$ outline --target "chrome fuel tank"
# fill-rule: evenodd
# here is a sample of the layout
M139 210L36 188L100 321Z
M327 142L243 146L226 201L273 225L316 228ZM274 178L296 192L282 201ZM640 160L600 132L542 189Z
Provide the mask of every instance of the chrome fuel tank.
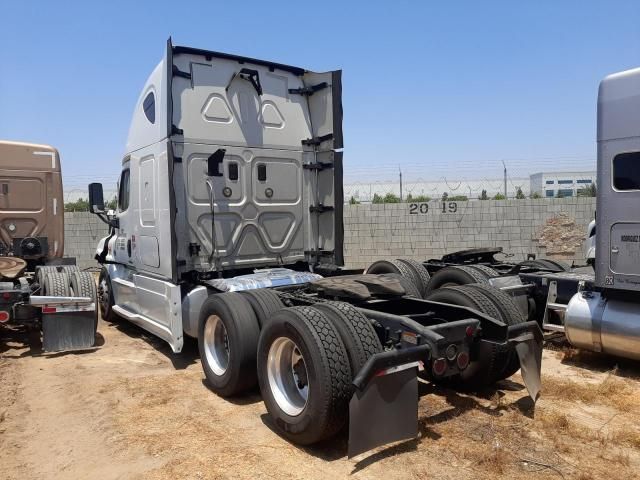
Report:
M605 298L598 292L583 291L575 294L568 304L564 319L565 333L568 340L574 346L590 350L633 359L640 359L640 304L626 301Z

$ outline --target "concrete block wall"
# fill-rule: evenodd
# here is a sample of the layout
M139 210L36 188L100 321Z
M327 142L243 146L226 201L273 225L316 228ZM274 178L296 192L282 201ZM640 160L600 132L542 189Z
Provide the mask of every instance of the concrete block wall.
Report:
M584 263L583 252L583 241L588 223L593 219L595 208L595 198L573 198L556 199L532 199L496 201L444 202L438 201L431 201L427 205L419 203L344 205L345 234L345 264L352 267L366 267L375 260L404 257L419 260L438 258L447 253L471 248L488 247L503 247L504 253L513 254L513 260L524 260L529 252L540 256Z
M451 202L444 202L432 201L427 204L365 204L344 206L345 247L345 265L353 267L365 267L377 259L412 258L419 260L438 258L447 253L470 248L499 246L515 260L523 260L529 252L541 257L557 258L584 263L582 242L588 223L594 218L595 198L574 198L557 199ZM82 268L98 266L93 258L98 240L108 234L108 228L96 216L86 212L66 212L65 217L65 256L74 256Z
M108 227L97 216L87 212L65 212L65 246L64 253L65 257L76 257L78 265L82 268L94 267L99 266L94 259L95 251L99 240L108 234Z

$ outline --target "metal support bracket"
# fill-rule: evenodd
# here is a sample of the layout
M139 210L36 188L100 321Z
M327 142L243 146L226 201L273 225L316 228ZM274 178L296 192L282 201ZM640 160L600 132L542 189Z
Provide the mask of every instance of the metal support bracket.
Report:
M318 257L323 256L333 256L335 252L334 250L324 250L318 249L316 250L306 250L304 251L305 255L310 255Z
M181 71L178 67L174 64L172 68L172 72L173 76L180 77L187 79L191 79L192 75L188 72Z
M330 133L325 135L308 139L302 140L301 142L303 146L317 146L321 144L322 142L333 139L333 133Z
M564 325L553 324L549 322L549 311L551 310L564 312L566 311L567 305L556 303L557 297L557 281L550 281L548 288L548 292L542 324L543 331L544 330L559 332L564 332Z
M316 92L325 88L329 86L327 82L323 82L315 85L293 89L288 89L288 94L297 94L301 95L310 96Z
M310 213L322 213L330 211L334 211L334 207L332 206L326 206L322 204L318 204L320 205L313 205L309 207L309 208Z
M322 171L322 170L334 168L334 167L333 163L327 162L319 162L315 163L303 164L303 169L311 170L315 170Z

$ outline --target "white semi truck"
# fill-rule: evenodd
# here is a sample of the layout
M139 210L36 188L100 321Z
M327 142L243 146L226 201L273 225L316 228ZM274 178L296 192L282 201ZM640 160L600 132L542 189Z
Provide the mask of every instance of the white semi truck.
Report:
M270 416L281 434L297 444L310 444L333 436L348 422L350 456L383 443L417 436L418 370L428 380L475 389L511 376L519 367L533 400L539 392L542 334L536 322L527 322L509 296L497 289L465 287L459 293L470 301L463 307L420 299L430 279L426 269L415 262L401 261L404 274L367 275L343 269L341 72L314 73L297 67L194 48L173 46L170 39L163 59L151 74L135 107L120 179L117 210L111 216L105 212L101 184L89 185L91 210L110 225L110 234L99 243L96 258L103 266L99 281L99 304L104 319L126 318L166 341L176 353L181 351L185 335L197 338L204 372L210 389L223 396L238 395L258 385Z

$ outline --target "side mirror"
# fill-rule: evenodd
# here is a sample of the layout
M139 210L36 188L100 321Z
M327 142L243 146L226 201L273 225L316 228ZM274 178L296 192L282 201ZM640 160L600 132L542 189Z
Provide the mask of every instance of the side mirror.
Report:
M105 209L104 201L103 196L103 187L101 183L92 183L88 185L89 195L89 209L91 213L103 213Z
M218 149L212 154L208 157L207 164L207 176L212 177L220 177L224 175L220 170L220 166L223 162L226 151L225 149Z

